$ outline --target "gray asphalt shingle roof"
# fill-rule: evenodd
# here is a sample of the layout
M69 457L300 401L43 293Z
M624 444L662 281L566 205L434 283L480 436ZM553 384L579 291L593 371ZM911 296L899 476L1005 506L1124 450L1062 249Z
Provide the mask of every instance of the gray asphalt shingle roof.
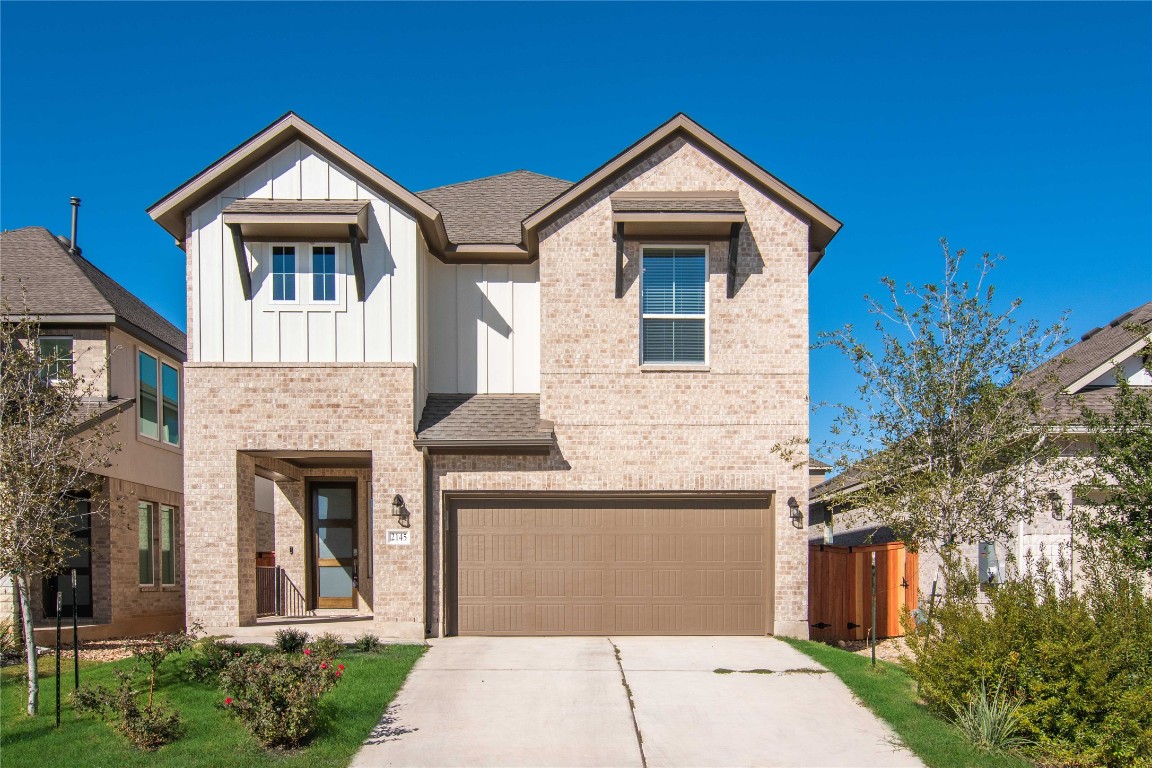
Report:
M551 423L540 419L540 398L538 394L429 394L417 431L417 444L425 442L539 444L551 442L553 438Z
M282 200L260 199L241 199L233 202L223 209L223 213L264 213L279 214L290 213L313 214L357 214L370 202L365 200Z
M441 212L448 236L452 242L462 244L519 244L522 239L521 224L525 218L570 188L571 182L523 170L434 188L417 194Z
M744 213L745 209L737 193L733 192L729 195L721 196L681 197L652 196L648 197L632 196L622 197L612 196L611 203L613 212L668 213Z
M69 315L115 315L182 353L186 351L186 335L137 297L81 256L70 252L67 246L45 228L33 226L0 233L0 273L5 277L0 283L0 295L13 312L22 313L27 300L27 311L40 316L46 322L52 322L52 316Z

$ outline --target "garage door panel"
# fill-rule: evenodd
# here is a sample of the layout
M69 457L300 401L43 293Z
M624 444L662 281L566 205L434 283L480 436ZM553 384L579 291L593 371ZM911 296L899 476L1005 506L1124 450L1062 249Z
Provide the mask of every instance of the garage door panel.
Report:
M764 634L771 592L766 499L699 498L531 499L461 500L452 507L455 577L450 624L458 634L554 635L563 634Z

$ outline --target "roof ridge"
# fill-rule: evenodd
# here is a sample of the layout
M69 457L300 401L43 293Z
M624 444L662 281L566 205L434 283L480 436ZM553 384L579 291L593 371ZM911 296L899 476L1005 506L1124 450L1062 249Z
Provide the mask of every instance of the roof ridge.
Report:
M479 182L517 174L528 174L536 177L559 182L571 185L570 181L556 177L543 174L523 168L519 168L514 170L485 176L438 186L420 191L416 194L420 194L458 187Z
M93 270L119 290L123 292L124 298L137 303L146 311L152 314L170 329L186 339L186 334L133 292L129 290L114 278L83 256L81 252L74 253L57 238L52 236L57 243L74 262L78 260L84 264L76 264L83 271L87 267ZM106 294L102 287L96 283L92 282L94 288L109 304L112 309L116 311L116 300Z

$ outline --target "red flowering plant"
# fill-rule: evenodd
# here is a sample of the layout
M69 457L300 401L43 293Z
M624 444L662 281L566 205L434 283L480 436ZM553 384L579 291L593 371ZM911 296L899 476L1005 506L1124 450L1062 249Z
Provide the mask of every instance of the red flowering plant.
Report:
M261 655L245 654L229 662L218 677L225 696L224 704L265 747L293 748L298 746L316 732L322 720L321 698L335 686L343 671L306 650L302 653Z

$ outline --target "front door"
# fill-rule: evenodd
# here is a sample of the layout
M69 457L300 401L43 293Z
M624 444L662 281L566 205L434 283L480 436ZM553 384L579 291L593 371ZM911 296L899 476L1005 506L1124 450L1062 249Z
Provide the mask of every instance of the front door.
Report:
M313 577L316 608L356 608L355 591L357 586L356 497L356 484L352 482L327 483L316 483L311 486L311 529L314 566Z

